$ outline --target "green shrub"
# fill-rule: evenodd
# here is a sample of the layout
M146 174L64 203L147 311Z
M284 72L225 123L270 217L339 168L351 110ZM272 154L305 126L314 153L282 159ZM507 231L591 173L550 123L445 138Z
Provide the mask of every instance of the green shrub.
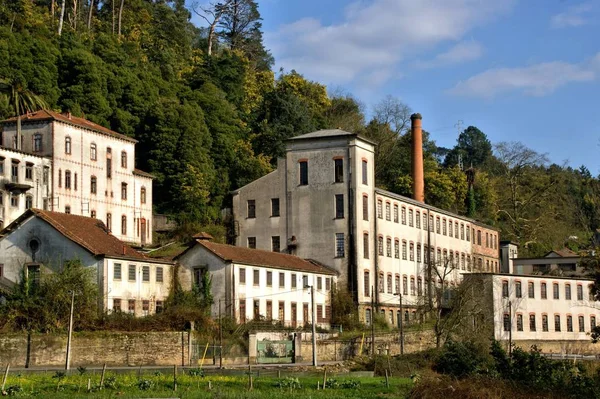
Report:
M361 384L360 381L356 380L347 380L340 383L340 387L346 389L356 389L360 388Z
M143 391L150 390L154 385L153 381L145 379L138 381L137 385L138 389L143 390Z
M279 379L275 384L275 386L279 388L287 388L292 390L295 389L300 389L301 387L301 383L300 383L298 378L289 377L285 377L287 378Z
M189 376L196 377L205 377L204 370L200 368L192 368L194 369L189 369L187 372Z
M331 389L335 389L339 387L339 384L336 379L332 378L328 378L325 383L325 388Z
M481 353L480 349L473 343L469 341L465 342L447 341L442 352L437 359L434 365L434 370L444 374L450 375L456 378L463 378L470 375L475 374L488 369L489 365L488 359L486 355Z

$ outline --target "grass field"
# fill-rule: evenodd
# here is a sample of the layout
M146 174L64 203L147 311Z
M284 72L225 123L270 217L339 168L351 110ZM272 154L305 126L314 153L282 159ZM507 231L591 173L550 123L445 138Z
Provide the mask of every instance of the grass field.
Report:
M384 377L364 377L332 376L327 378L327 387L323 391L322 386L323 376L293 378L292 374L281 378L274 376L253 376L251 391L248 376L229 376L209 375L205 376L181 375L177 376L177 391L173 389L173 376L158 372L139 375L135 373L123 374L106 373L103 389L99 389L100 377L96 375L81 374L65 376L60 373L16 375L9 376L5 388L6 394L17 397L60 398L218 398L226 399L231 398L280 398L284 397L333 399L340 398L405 398L412 388L411 379L389 377L389 388ZM88 392L88 381L92 388Z

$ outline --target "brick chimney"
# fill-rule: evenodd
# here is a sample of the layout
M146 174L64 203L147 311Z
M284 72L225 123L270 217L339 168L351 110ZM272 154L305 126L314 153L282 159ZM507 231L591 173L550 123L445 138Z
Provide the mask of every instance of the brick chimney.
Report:
M422 117L419 113L411 114L412 153L412 168L413 190L413 199L420 202L424 202L424 182L423 161L422 128Z

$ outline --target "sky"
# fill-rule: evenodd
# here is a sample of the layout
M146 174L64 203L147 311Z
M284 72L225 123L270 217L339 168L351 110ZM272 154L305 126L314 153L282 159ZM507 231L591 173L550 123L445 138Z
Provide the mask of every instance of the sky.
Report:
M546 153L551 162L578 167L585 164L594 176L600 173L600 0L579 1L575 0L257 0L262 17L265 45L275 57L274 70L296 70L307 78L324 84L330 89L349 93L362 102L368 116L375 104L388 95L398 98L423 116L423 125L439 146L452 147L457 141L459 120L463 129L471 125L483 131L492 142L519 141L541 153Z

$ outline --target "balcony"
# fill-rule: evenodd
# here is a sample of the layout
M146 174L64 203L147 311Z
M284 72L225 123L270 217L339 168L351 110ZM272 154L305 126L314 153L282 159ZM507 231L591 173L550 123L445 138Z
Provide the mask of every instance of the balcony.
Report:
M14 175L10 180L8 179L2 179L2 182L5 188L9 191L14 194L21 194L26 192L32 188L33 186L29 184L19 183L17 178Z

